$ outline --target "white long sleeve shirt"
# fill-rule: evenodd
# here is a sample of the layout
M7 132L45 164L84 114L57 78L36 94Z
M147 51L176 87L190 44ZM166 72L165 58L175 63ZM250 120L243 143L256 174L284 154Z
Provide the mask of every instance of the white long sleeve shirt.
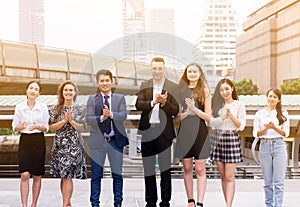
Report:
M243 102L236 100L233 101L233 102L229 104L225 104L219 111L219 116L215 118L212 118L210 122L210 125L214 131L214 129L229 130L233 130L240 131L244 130L244 129L246 125L246 112L245 107ZM225 117L226 109L229 108L231 113L241 122L240 126L238 127L234 124L230 118L224 119L223 120L224 115Z
M262 109L256 112L254 119L253 126L253 135L254 137L258 137L257 134L258 131L264 128L264 125L268 123L273 122L275 126L285 131L285 137L288 137L290 132L290 125L289 116L287 111L283 111L282 113L287 119L284 123L279 126L279 122L276 116L277 116L277 112L276 109L275 109L270 112L265 108L266 109ZM273 129L269 129L260 137L267 138L271 138L284 137L281 135Z
M12 124L13 131L16 132L15 129L16 126L21 125L25 120L27 123L27 127L19 132L24 133L29 133L27 134L33 133L37 133L41 132L41 131L37 129L30 131L29 132L29 127L35 123L39 125L44 126L47 128L47 132L49 129L49 123L48 125L49 119L49 114L47 105L41 102L37 101L32 109L29 108L27 104L27 100L18 104L17 104L15 109L14 116Z

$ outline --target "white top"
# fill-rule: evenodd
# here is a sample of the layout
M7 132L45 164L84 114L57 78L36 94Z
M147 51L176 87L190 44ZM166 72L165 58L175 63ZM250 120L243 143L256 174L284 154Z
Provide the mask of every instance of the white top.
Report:
M288 137L290 132L290 127L289 116L287 111L283 111L282 114L288 119L283 124L279 126L279 122L276 116L277 116L277 112L276 109L275 109L270 112L265 108L266 109L262 109L256 112L254 119L253 126L253 135L254 137L258 137L257 134L258 131L264 128L264 124L268 123L273 122L276 127L280 128L285 131L285 137ZM278 133L273 129L269 129L260 137L267 138L271 138L284 137Z
M244 130L244 129L246 125L246 112L245 107L243 102L236 100L233 101L233 102L229 104L225 104L219 111L219 116L215 118L212 118L210 122L210 125L214 131L216 129L227 130L233 130L240 131ZM235 125L230 118L224 119L223 118L225 115L227 107L228 108L230 108L230 112L241 122L240 127L236 127Z
M49 119L49 114L47 105L41 102L37 101L32 109L29 108L27 104L27 100L25 101L20 103L16 105L12 125L13 131L16 132L15 129L16 126L20 125L25 121L28 123L27 127L20 132L23 133L29 133L27 134L33 133L37 133L41 132L41 131L37 129L30 131L29 130L29 126L34 124L34 122L39 125L46 126L48 132L49 128L49 123L48 125Z

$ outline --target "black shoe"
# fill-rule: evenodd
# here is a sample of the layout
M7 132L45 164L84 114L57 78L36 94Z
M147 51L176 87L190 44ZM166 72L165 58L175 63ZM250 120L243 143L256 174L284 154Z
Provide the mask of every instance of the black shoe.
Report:
M151 204L147 203L145 207L156 207L156 204Z
M199 206L203 207L203 203L197 202L197 205L195 206Z
M196 207L195 202L195 200L193 199L188 199L188 203L193 203L195 207Z

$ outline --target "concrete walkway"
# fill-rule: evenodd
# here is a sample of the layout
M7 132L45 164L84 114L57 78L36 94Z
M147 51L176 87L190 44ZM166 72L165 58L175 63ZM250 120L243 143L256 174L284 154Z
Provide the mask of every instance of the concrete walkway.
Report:
M236 192L233 207L263 207L264 205L263 180L259 179L240 180L236 180ZM124 180L124 198L123 207L144 207L144 183L142 178L135 179L133 178L128 178ZM59 188L60 179L48 179L44 178L38 205L40 207L61 207L62 200ZM0 179L0 207L20 207L19 179ZM90 207L89 199L90 179L86 180L74 180L74 192L72 198L72 207ZM205 207L225 207L223 196L220 186L220 180L216 179L209 179L205 196ZM298 207L300 203L300 179L287 179L285 185L285 194L284 207ZM173 191L171 205L173 207L186 207L186 198L183 179L173 179ZM112 179L108 178L104 178L102 186L101 203L101 207L112 207L113 202L112 187Z

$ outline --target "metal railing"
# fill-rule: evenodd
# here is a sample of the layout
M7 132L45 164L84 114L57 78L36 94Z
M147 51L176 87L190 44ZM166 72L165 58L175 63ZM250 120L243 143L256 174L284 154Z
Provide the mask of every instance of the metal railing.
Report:
M235 177L238 179L259 179L263 178L260 166L254 165L241 165L237 167ZM135 165L123 165L123 178L142 178L144 174L143 173L143 165L133 164ZM20 177L20 173L18 171L18 165L0 165L0 178ZM296 167L288 166L286 173L286 179L300 179L300 168ZM216 165L207 165L206 169L207 179L213 179L220 178L218 170ZM183 178L183 166L179 165L172 165L171 168L172 178L179 179ZM103 177L111 177L111 171L110 166L104 166ZM46 170L45 177L49 178L53 177L49 173L50 165L45 165ZM88 177L91 178L91 166L87 164L87 169ZM159 170L156 175L159 176Z

